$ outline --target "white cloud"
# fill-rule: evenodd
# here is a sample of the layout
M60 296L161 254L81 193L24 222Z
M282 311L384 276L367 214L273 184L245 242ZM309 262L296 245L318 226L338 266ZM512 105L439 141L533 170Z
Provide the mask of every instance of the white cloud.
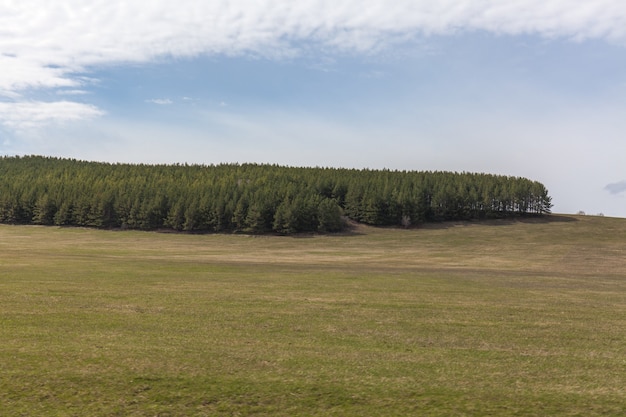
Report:
M0 102L0 123L6 127L18 130L22 130L36 128L48 123L53 122L60 123L88 119L103 115L103 111L94 106L86 104L67 101L51 102L29 101L27 102L14 102L8 103Z
M145 101L148 103L150 103L160 105L168 105L173 104L173 101L169 99L150 99Z
M504 34L533 34L574 39L600 38L618 42L626 42L626 4L621 0L408 0L306 0L298 1L270 0L219 0L202 2L195 0L164 1L70 0L59 2L44 0L5 1L0 6L0 94L14 99L32 89L61 88L78 91L89 81L82 76L98 66L134 62L145 62L170 56L193 57L200 54L251 55L274 57L292 56L307 50L371 52L397 42L403 42L428 34L448 34L476 30ZM75 103L76 117L94 113L93 108ZM3 104L17 108L12 113L23 111L24 103ZM2 117L5 125L15 123ZM68 107L65 101L56 108Z
M619 0L510 0L505 2L497 0L400 0L392 2L381 0L313 0L294 2L279 0L230 0L203 2L192 0L141 2L137 1L93 0L87 4L81 0L69 0L62 3L42 0L24 0L0 6L0 65L3 69L0 88L18 89L27 86L55 87L81 84L72 74L94 65L115 62L144 62L162 56L194 56L198 54L234 54L251 53L271 56L284 54L295 48L291 41L312 41L342 49L368 50L384 43L425 33L446 34L461 30L484 30L507 34L529 33L576 38L604 38L624 40L626 32L626 4Z
M59 95L84 95L89 94L89 91L85 90L75 89L71 89L73 90L58 90L57 93Z

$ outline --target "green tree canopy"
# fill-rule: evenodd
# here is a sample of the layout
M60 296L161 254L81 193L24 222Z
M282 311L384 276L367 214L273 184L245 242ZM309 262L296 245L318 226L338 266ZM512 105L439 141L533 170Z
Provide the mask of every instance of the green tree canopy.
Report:
M434 221L463 220L548 214L552 206L547 190L541 183L524 178L473 173L342 169L336 168L299 168L257 164L173 165L114 164L35 156L0 158L0 222L51 225L65 225L152 230L165 228L189 231L262 233L335 232L342 230L348 219L373 225L408 225Z

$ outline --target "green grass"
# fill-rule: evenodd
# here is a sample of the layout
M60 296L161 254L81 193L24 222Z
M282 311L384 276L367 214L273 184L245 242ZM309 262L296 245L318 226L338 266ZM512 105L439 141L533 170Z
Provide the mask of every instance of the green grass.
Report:
M0 416L210 416L214 415L357 416L621 416L626 409L626 219L554 216L549 220L501 221L432 225L410 230L360 228L342 236L254 237L235 235L190 235L25 226L0 226Z

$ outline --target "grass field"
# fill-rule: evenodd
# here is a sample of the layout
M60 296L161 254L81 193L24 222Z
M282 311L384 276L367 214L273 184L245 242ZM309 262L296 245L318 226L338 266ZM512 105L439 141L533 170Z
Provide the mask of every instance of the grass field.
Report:
M409 230L356 227L352 233L338 236L254 237L239 235L194 235L26 226L0 226L0 416L210 416L214 415L339 416L626 416L626 219L553 215L548 219L431 225Z

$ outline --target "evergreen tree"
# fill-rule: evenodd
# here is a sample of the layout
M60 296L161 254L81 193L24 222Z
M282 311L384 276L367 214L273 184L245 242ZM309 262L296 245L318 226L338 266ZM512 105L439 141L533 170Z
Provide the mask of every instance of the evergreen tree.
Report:
M318 210L318 230L321 232L338 232L342 230L344 226L342 218L342 211L338 204L332 199L326 198L319 203Z

